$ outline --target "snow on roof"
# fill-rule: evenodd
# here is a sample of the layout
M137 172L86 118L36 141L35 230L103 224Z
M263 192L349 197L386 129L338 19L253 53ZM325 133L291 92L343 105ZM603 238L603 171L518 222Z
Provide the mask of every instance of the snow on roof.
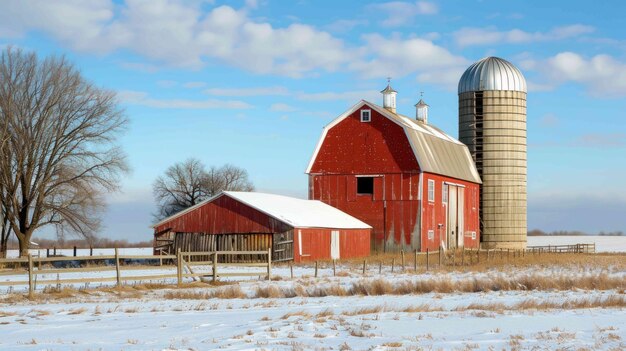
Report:
M233 198L292 226L303 228L307 227L316 228L368 229L373 227L335 208L320 201L314 200L305 200L281 195L253 192L241 192L225 191L224 194Z
M314 200L306 200L280 195L256 192L247 192L225 191L217 195L185 210L171 216L153 225L154 228L158 226L195 209L222 196L228 196L255 209L279 220L293 227L306 228L326 228L349 229L369 229L373 227L335 208L320 201Z

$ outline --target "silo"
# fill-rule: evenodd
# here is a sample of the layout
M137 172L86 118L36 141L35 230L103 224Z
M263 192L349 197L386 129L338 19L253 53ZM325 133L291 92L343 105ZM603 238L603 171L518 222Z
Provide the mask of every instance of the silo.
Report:
M527 223L527 155L526 120L526 82L521 72L511 62L495 57L487 57L471 65L463 74L458 84L459 106L459 139L468 146L482 180L480 217L481 223L481 248L510 248L519 249L526 248Z

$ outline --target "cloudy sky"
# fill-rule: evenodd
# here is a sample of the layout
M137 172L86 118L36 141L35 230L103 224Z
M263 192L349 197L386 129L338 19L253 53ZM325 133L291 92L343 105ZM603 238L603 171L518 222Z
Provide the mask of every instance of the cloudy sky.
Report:
M304 171L323 126L362 98L381 104L380 93L387 76L393 77L400 113L410 115L421 91L431 107L430 122L457 136L457 81L468 64L491 54L509 60L520 68L528 80L529 206L529 227L547 230L626 231L626 31L624 24L625 2L603 1L590 5L588 1L396 1L392 2L303 0L291 1L61 0L57 1L11 0L0 2L0 48L9 45L35 51L40 55L66 55L87 77L101 87L116 90L132 124L121 141L133 171L124 181L122 193L111 195L103 235L135 241L150 239L153 204L150 185L169 165L193 156L209 165L235 164L248 170L258 190L302 197L307 195L307 178Z

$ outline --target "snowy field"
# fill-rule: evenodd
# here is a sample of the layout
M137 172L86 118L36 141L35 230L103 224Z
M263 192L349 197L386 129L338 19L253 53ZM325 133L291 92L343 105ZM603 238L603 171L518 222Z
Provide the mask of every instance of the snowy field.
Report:
M384 271L381 276L374 272L363 278L357 269L339 266L340 277L332 277L332 269L320 269L320 278L311 278L311 268L296 267L294 280L289 279L289 269L278 266L273 272L280 280L272 282L253 279L232 285L180 289L134 290L130 287L115 293L87 290L66 298L29 302L21 298L0 305L0 350L359 350L542 350L546 349L577 350L626 350L626 310L623 305L585 308L550 308L550 304L559 305L584 301L602 301L613 298L626 299L624 289L591 290L577 289L560 291L552 289L469 292L425 293L371 296L362 295L309 297L318 289L347 288L356 284L370 285L382 278L393 285L437 279L460 285L464 282L486 279L510 279L532 277L611 278L623 283L626 277L623 267L535 267L512 271L461 272L406 274ZM308 291L309 295L300 293L292 297L257 297L270 287L276 287L282 291ZM221 299L206 295L222 291ZM239 293L227 296L230 289Z
M564 245L581 244L596 244L596 252L626 252L626 236L527 236L527 245L530 246Z

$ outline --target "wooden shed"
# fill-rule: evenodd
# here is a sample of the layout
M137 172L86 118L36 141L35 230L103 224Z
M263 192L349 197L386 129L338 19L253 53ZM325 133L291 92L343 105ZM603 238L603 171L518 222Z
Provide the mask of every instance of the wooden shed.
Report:
M339 210L320 201L299 199L280 195L252 192L237 192L225 191L196 205L167 218L154 225L154 254L175 252L179 248L183 251L256 251L272 249L272 261L285 261L292 260L296 262L318 259L332 259L362 257L369 255L371 226Z

